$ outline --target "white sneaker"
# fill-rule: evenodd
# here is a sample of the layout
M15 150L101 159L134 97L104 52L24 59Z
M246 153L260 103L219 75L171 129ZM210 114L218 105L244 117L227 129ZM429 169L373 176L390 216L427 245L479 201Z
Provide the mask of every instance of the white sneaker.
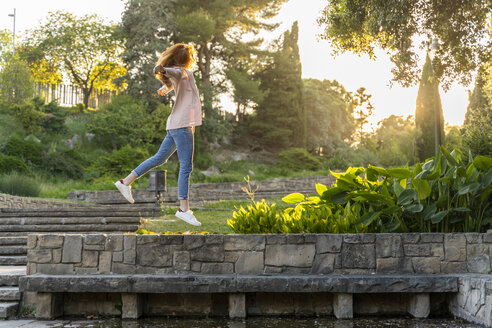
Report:
M175 215L175 216L184 221L192 225L197 226L201 226L201 224L194 216L192 211L190 210L189 210L185 212L178 210Z
M123 180L120 180L114 183L117 188L127 201L133 204L135 202L132 196L131 190L131 186L126 186L123 182Z

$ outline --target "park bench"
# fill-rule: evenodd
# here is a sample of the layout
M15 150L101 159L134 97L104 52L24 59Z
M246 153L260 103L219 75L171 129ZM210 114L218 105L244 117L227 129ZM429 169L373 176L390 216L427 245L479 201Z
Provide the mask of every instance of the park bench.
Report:
M145 294L196 293L224 293L229 295L229 317L234 318L246 317L246 294L259 292L274 293L333 293L333 313L338 318L353 318L353 294L364 293L408 293L407 312L413 316L421 318L428 316L430 309L430 293L458 293L458 276L452 275L420 274L396 275L381 274L343 275L334 274L328 275L258 275L224 274L209 275L205 274L149 274L69 275L36 274L20 277L20 291L37 293L37 319L52 319L63 314L63 293L121 293L122 311L122 318L138 318L141 314Z

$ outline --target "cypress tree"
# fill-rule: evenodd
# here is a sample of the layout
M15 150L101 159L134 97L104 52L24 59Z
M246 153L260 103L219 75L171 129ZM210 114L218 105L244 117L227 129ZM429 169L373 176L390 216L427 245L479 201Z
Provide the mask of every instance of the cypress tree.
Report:
M430 57L427 55L425 64L424 65L416 102L416 109L415 118L416 128L420 131L415 144L416 148L416 154L420 161L424 161L425 159L435 155L435 138L436 134L435 130L436 110L439 112L439 132L441 136L441 143L444 139L443 127L444 127L442 108L439 92L439 88L437 79L435 76Z
M468 106L463 127L463 144L471 151L473 155L492 155L492 112L491 103L486 89L488 75L485 68L481 67L477 74L474 90L472 92L469 97L469 106Z

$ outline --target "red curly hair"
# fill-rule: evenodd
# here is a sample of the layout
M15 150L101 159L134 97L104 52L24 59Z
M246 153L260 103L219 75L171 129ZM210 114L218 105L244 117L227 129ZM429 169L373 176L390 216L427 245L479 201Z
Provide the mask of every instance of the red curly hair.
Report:
M156 65L160 65L163 67L176 67L174 66L183 67L189 69L196 63L195 57L196 51L193 45L189 44L179 43L170 47L163 52L161 54L159 58L156 63ZM170 79L162 73L155 74L155 78L159 80L167 86L169 87L172 86Z

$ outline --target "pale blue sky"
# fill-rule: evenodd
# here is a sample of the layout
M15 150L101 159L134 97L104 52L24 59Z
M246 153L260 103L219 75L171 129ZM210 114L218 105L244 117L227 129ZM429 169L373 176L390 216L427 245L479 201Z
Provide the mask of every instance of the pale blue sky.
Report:
M405 116L414 114L418 87L404 88L397 85L389 86L392 65L388 56L381 51L377 52L377 61L369 60L367 56L358 57L352 54L344 54L335 58L331 56L330 44L326 41L317 41L317 35L322 31L316 24L316 19L328 0L291 0L282 7L279 16L274 20L282 24L273 34L264 36L268 39L279 36L284 30L289 29L294 20L299 20L299 46L304 78L311 78L337 80L343 84L347 90L354 91L362 86L366 88L368 93L373 95L372 100L375 109L373 123L392 114ZM16 30L21 33L25 30L33 28L45 17L49 11L64 10L79 14L95 13L114 22L120 21L125 2L120 0L42 0L0 1L0 29L12 29L12 18L7 16L16 8ZM459 85L454 85L447 93L441 92L445 121L452 125L459 125L463 122L468 102L467 90L473 86L464 87ZM233 111L236 107L229 102L223 102L224 109Z

